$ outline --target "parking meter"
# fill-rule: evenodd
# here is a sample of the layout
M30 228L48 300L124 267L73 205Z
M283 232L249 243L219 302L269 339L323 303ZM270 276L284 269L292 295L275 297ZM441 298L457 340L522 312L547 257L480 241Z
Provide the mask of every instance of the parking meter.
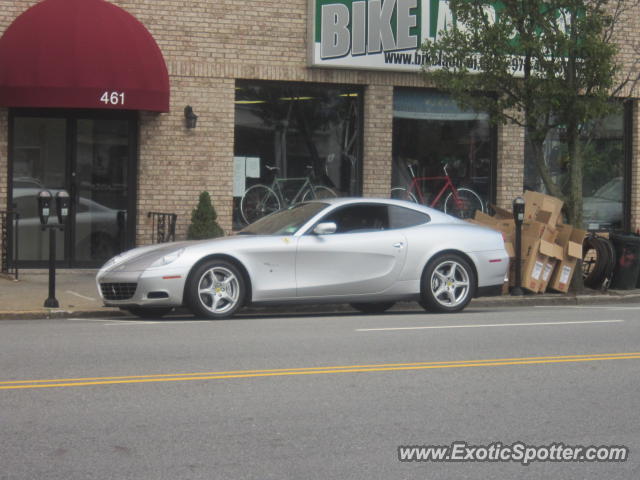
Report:
M60 224L65 224L67 218L69 214L69 208L70 200L69 195L64 189L56 194L56 202L57 214L58 220Z
M525 204L525 200L521 197L516 197L513 202L513 213L515 225L515 237L516 243L515 248L516 252L515 265L515 285L510 294L516 296L523 295L521 280L521 259L522 255L521 250L521 241L522 225L524 220Z
M513 202L513 210L514 218L515 222L521 224L524 220L525 204L525 200L521 197L517 197Z
M38 214L42 225L47 225L48 221L51 211L52 201L52 197L51 193L47 190L43 190L38 193L37 201L38 203Z

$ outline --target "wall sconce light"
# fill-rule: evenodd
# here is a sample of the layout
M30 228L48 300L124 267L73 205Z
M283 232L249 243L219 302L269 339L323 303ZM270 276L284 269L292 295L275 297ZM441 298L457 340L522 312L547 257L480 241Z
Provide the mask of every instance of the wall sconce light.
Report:
M188 129L192 129L196 128L197 121L198 117L194 112L192 107L188 105L188 106L185 107L184 112L185 119L186 123L186 128Z

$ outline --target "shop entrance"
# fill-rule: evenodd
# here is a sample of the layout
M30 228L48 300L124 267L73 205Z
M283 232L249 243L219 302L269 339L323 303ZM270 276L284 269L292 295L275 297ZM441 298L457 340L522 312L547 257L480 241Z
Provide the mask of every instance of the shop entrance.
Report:
M42 232L36 209L38 192L43 189L50 190L53 195L61 189L67 190L71 198L70 218L66 232L58 232L57 257L59 267L99 267L109 258L133 245L135 229L135 183L137 159L137 126L136 112L97 111L86 110L60 111L49 110L43 111L15 109L10 113L10 201L20 216L18 225L18 267L44 267L48 260L48 233Z

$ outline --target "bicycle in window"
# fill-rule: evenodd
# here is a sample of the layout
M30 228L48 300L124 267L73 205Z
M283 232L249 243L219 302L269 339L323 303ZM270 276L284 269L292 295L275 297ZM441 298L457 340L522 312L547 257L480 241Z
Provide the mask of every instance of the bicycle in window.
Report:
M274 176L271 185L259 184L253 185L246 190L240 202L240 210L244 221L249 224L282 208L287 208L301 202L315 199L332 198L337 197L337 193L327 186L315 184L313 180L313 166L306 165L308 173L306 177L288 178ZM266 165L267 169L276 174L279 168Z
M391 189L391 198L397 199L406 200L436 208L441 204L444 212L462 219L473 218L477 209L486 213L486 208L479 194L470 188L464 187L458 188L454 185L450 176L447 170L448 164L443 165L444 176L434 176L422 177L416 176L414 165L409 164L408 167L411 177L411 181L408 187L395 187ZM424 185L435 182L444 182L439 191L433 196L431 202L426 199Z

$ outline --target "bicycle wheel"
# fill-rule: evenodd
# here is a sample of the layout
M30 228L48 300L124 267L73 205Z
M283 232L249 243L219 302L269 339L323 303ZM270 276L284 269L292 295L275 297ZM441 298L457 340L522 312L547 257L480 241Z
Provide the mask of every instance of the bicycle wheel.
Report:
M390 192L390 198L395 199L409 201L416 203L419 203L415 195L403 187L393 187Z
M316 185L306 190L302 197L302 201L306 201L316 199L336 198L337 194L330 188L325 186L320 185Z
M261 218L280 209L280 202L276 194L271 188L264 185L254 185L246 190L241 200L240 207L242 217L247 224L252 223Z
M456 202L453 193L449 193L444 202L444 212L462 219L473 218L477 209L485 213L484 203L478 194L472 190L467 188L460 188L457 190L459 202Z

